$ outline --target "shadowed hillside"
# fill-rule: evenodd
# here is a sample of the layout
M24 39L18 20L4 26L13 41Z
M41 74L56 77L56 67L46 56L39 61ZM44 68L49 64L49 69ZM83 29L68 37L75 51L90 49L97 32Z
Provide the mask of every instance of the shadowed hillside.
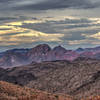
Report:
M100 95L100 62L99 60L84 58L79 58L72 62L66 61L59 61L47 62L37 63L33 63L29 65L17 67L5 69L0 68L0 80L1 80L17 84L23 86L25 86L43 91L46 91L50 93L61 93L70 95L80 99L81 98L92 97L90 96Z

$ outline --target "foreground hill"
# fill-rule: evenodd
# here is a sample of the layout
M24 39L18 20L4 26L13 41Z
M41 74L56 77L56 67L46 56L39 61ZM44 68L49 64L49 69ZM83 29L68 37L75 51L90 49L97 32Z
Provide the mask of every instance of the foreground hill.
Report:
M75 97L68 96L63 94L53 94L41 91L35 90L36 89L32 89L25 87L23 87L9 83L2 81L0 81L0 100L80 100L75 98ZM100 100L100 96L90 96L92 97L88 97L84 99L79 99L82 100Z
M15 68L2 69L1 67L0 72L0 80L1 80L17 84L24 86L30 87L31 88L38 89L44 91L46 91L50 93L61 93L70 95L80 99L81 98L85 98L91 96L100 95L100 60L91 59L83 58L79 58L72 62L64 61L42 62L43 63L34 63L34 62L31 64L26 66L14 67Z
M57 46L53 48L52 49L49 45L45 44L39 44L41 45L37 45L36 47L29 49L16 49L5 51L7 52L0 53L0 67L4 67L2 68L7 67L5 68L11 67L23 65L29 64L33 62L33 61L35 62L39 62L37 63L45 61L50 61L63 60L72 61L80 57L91 58L96 59L100 59L100 46L95 48L88 48L82 49L84 48L79 48L76 50L68 50L61 46Z
M1 81L0 82L0 100L71 100L73 99L69 96L63 95L58 94L60 95L47 93L45 92L39 91L32 89L26 88L28 87L23 87L9 83Z

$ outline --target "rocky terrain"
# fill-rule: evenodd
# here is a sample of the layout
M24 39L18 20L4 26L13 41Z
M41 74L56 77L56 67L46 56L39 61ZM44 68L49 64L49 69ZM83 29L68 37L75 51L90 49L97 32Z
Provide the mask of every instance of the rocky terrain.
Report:
M45 44L39 44L41 45L37 45L36 47L29 49L18 49L8 50L4 52L1 52L0 55L0 67L6 68L11 67L19 66L29 64L33 62L37 62L40 63L38 62L49 61L64 60L72 61L80 57L91 58L96 59L100 59L100 46L93 48L79 48L75 50L68 50L61 46L57 46L53 48L52 49L49 45Z
M73 98L69 96L65 95L57 94L51 94L46 92L40 91L34 89L30 89L26 87L23 87L9 83L1 81L0 82L0 100L73 100Z
M76 97L72 97L64 94L53 94L41 91L38 90L25 87L23 87L9 83L2 81L0 81L0 100L100 100L100 96L99 95L88 97L84 99L83 98L81 99L76 99Z
M43 91L45 91L51 93L57 93L68 94L68 95L76 97L78 99L85 98L93 96L100 95L100 60L95 59L85 58L82 57L70 62L65 60L59 61L60 60L49 62L51 61L47 61L38 63L34 63L34 62L28 65L18 67L3 69L4 68L0 68L0 80L5 81L23 86L25 86Z

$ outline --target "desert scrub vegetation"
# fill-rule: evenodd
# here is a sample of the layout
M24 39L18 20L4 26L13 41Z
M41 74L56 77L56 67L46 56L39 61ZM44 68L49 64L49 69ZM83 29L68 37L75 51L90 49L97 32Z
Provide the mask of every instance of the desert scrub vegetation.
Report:
M0 100L71 100L73 99L69 96L56 95L45 92L37 91L39 90L32 89L25 87L23 87L9 83L1 81L0 82Z
M87 100L100 100L100 96L92 96L86 99ZM82 100L84 100L83 98Z
M80 100L78 99L76 99L73 97L62 94L53 94L45 92L40 91L33 89L25 87L17 86L19 85L14 85L14 84L2 81L0 81L0 100ZM85 99L79 99L81 100L100 100L100 96L94 96L92 97L93 96L90 97Z

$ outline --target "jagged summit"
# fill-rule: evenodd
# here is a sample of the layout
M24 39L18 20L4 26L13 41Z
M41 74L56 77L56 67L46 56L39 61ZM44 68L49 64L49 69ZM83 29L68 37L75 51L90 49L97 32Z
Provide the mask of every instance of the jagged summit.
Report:
M54 46L53 51L60 52L60 51L65 52L67 51L65 48L60 45L55 47Z
M78 48L77 50L76 48L76 52L83 52L85 50L82 48Z
M41 44L34 47L35 48L27 49L16 49L8 50L5 52L0 53L0 67L10 67L17 66L21 65L30 64L33 62L38 62L49 61L64 60L72 61L80 57L90 58L95 59L100 59L100 46L93 48L79 48L75 50L67 50L63 47L60 45L57 46L52 49L48 44Z
M38 45L30 50L29 52L34 52L32 53L36 52L40 52L45 53L51 50L51 47L49 45L45 44L41 44L39 45Z
M51 49L49 45L47 44L40 44L35 47L33 48L47 48Z

